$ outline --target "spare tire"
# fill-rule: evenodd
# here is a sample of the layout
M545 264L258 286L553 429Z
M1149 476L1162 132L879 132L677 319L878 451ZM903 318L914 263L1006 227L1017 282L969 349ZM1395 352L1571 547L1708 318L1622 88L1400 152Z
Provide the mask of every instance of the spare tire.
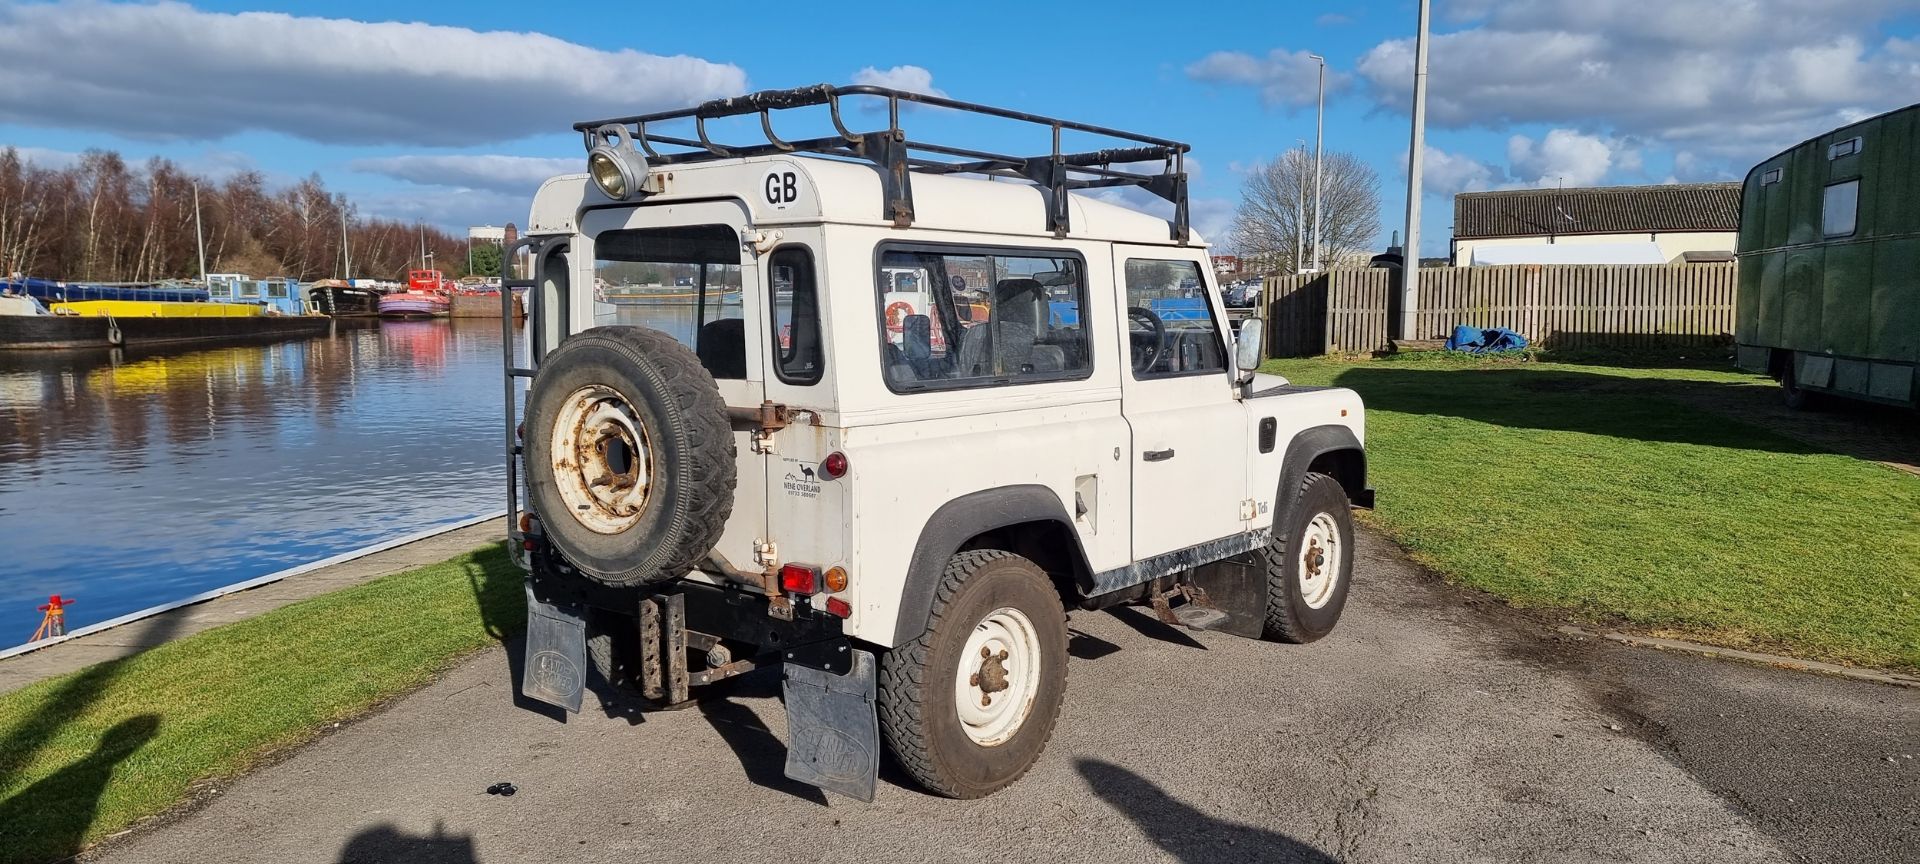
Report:
M544 359L530 388L524 436L526 477L530 501L553 548L586 577L606 585L628 587L674 579L703 561L717 542L732 511L736 479L735 446L726 411L713 379L692 351L663 332L642 327L597 327L567 339Z

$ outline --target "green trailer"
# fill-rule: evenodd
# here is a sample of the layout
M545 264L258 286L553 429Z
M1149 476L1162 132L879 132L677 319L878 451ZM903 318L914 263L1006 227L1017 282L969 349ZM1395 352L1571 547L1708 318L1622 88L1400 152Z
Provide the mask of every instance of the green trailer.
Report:
M1848 125L1798 145L1756 166L1745 180L1739 244L1739 283L1736 331L1736 362L1744 368L1769 374L1781 381L1790 405L1803 408L1815 394L1831 394L1911 407L1920 399L1920 151L1920 104Z

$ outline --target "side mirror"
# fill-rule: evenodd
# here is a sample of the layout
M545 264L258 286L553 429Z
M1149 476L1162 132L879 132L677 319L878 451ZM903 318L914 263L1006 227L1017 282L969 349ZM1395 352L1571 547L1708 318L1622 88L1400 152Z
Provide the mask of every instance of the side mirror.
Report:
M1258 318L1247 318L1240 326L1235 339L1237 381L1244 383L1249 381L1264 359L1264 322Z

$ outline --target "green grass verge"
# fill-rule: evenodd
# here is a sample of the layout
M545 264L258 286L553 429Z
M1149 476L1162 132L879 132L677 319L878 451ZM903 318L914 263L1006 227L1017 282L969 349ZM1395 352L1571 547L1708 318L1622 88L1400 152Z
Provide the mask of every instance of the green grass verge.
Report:
M60 858L183 801L196 780L235 776L274 752L308 739L328 724L357 716L383 700L428 682L453 662L524 627L522 576L499 546L301 602L0 696L0 862L41 862Z
M1267 368L1305 384L1336 384L1357 390L1367 402L1369 466L1378 491L1378 509L1369 517L1425 563L1456 582L1496 594L1517 606L1560 608L1593 622L1728 646L1786 653L1806 658L1911 671L1920 670L1920 478L1805 444L1697 406L1727 403L1728 388L1769 386L1763 379L1715 368L1631 368L1437 357L1382 361L1322 359L1273 361Z

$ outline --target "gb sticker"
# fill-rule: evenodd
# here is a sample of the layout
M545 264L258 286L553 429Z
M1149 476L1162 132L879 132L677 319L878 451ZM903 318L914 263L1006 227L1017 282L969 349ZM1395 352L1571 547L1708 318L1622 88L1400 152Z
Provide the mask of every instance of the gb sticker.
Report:
M763 189L766 202L776 210L783 210L798 200L798 182L796 172L790 169L776 169L768 173L764 180Z

